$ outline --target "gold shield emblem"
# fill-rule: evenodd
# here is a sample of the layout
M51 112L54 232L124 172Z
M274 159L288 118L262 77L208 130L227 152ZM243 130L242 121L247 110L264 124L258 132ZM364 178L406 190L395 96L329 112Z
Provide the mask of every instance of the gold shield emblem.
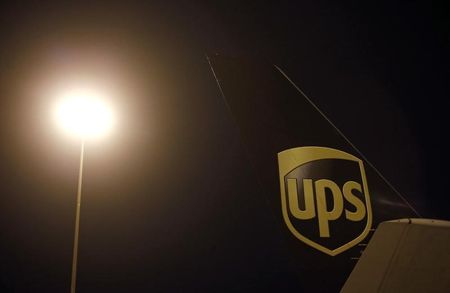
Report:
M362 160L348 153L335 149L323 147L299 147L286 150L278 153L278 157L282 212L284 220L291 233L302 242L330 256L334 256L354 246L363 240L369 232L372 224L372 212L370 202L370 198L364 166Z

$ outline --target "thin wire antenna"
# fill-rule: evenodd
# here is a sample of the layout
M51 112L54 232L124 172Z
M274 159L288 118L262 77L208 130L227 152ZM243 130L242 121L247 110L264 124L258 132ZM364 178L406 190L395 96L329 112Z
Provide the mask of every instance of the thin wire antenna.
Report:
M382 174L367 158L344 134L320 109L287 75L281 68L274 64L274 67L289 81L306 100L312 105L329 124L340 134L349 145L355 149L359 156L363 158L371 168L373 168L375 171L390 188L404 201L407 205L418 217L422 217L417 211L406 199Z
M232 114L232 112L227 100L224 93L218 78L210 60L209 56L205 53L205 56L209 65L215 80L220 92L222 98L230 114ZM239 126L235 120L233 119L235 123L238 127L238 129L240 129Z
M205 52L205 56L217 85L222 99L224 103L231 118L231 120L235 127L241 139L240 142L244 151L247 155L246 157L253 170L257 170L257 169L253 162L250 158L250 151L247 146L242 140L243 135L242 130L236 119L234 116L221 85L220 81L217 76L213 66L209 57ZM256 175L258 183L262 190L264 189L260 176ZM264 196L266 204L270 207L271 203L268 196ZM274 209L270 209L273 219L278 219L278 217L273 210Z

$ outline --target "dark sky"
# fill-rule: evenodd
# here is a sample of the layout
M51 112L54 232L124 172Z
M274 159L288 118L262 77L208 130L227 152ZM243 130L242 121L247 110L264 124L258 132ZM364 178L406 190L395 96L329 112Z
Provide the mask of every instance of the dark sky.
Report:
M31 1L5 3L1 5L0 90L0 159L0 292L61 292L69 289L79 143L62 135L49 118L53 100L49 92L54 84L77 78L100 80L116 93L112 99L119 113L117 130L104 141L87 145L81 224L78 292L101 292L246 291L279 288L280 272L261 269L252 275L253 268L265 266L260 255L266 255L270 265L276 262L269 248L254 249L244 240L242 219L234 216L248 211L249 217L266 217L251 209L254 203L245 186L257 179L243 148L243 143L221 98L205 58L205 53L257 57L279 65L425 217L450 219L447 183L447 115L449 91L449 11L446 5L433 1L379 1L371 3L324 1L256 2L224 1L217 3L147 1L68 3Z

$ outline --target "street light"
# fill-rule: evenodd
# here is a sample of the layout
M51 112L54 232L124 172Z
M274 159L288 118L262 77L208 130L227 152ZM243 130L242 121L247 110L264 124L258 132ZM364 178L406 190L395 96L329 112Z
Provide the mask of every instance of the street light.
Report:
M55 109L55 116L58 123L66 132L77 137L80 140L81 146L79 172L77 194L76 217L75 224L72 265L71 284L71 293L75 293L76 287L77 265L79 233L80 212L84 151L85 145L85 141L104 136L111 130L114 123L113 114L111 109L107 104L103 96L97 90L86 88L77 88L68 90L61 94L61 100L57 105Z

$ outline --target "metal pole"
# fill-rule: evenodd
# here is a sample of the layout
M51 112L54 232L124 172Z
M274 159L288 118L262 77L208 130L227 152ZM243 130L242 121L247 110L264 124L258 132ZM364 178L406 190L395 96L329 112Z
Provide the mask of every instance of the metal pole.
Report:
M76 209L75 230L74 234L73 255L72 266L71 285L71 293L75 293L76 289L77 262L78 250L79 233L80 211L81 200L82 178L83 167L84 151L84 139L81 142L81 152L80 157L79 176L78 180L77 201Z

